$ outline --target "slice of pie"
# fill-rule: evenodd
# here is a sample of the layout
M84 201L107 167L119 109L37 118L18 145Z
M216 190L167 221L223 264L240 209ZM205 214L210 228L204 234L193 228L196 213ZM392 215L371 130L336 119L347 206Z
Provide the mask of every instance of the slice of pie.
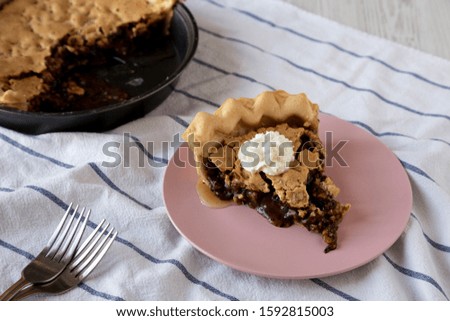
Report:
M7 0L0 3L0 105L31 111L64 111L71 108L80 108L93 102L93 108L127 99L127 93L100 81L93 82L92 77L84 77L84 71L95 65L104 64L113 57L118 60L123 59L136 44L135 39L148 35L143 41L149 46L155 38L167 32L177 0Z
M337 229L351 205L340 203L336 198L340 190L325 173L325 150L318 134L318 106L310 102L304 94L291 95L283 91L263 92L255 98L228 99L214 114L203 112L197 114L183 135L195 157L200 184L198 190L203 202L211 206L228 202L249 206L264 216L270 223L280 227L287 227L296 224L302 225L310 231L319 233L327 245L325 249L326 253L337 248Z

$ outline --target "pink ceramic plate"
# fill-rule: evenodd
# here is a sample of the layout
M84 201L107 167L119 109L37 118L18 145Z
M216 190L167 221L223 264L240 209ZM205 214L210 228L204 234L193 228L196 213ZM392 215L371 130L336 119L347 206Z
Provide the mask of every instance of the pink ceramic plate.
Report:
M218 209L208 208L201 204L196 191L197 176L191 154L186 145L182 145L171 160L166 171L164 181L164 197L170 219L179 232L195 247L208 256L237 270L268 277L293 279L323 277L348 271L369 262L384 252L396 241L403 231L409 218L412 205L412 193L407 175L399 161L391 151L377 139L366 131L333 116L321 114L320 135L329 152L334 146L335 154L333 162L327 166L326 172L341 189L339 200L351 203L352 207L341 224L338 233L338 249L324 254L325 244L318 234L308 232L305 228L298 226L283 228L274 227L255 211L243 206L234 206Z

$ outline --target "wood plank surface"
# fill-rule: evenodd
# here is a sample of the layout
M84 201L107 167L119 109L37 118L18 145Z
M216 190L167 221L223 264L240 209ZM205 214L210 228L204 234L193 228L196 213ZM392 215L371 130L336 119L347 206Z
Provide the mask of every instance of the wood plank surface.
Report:
M305 10L352 27L431 54L450 60L450 0L445 0L285 0Z

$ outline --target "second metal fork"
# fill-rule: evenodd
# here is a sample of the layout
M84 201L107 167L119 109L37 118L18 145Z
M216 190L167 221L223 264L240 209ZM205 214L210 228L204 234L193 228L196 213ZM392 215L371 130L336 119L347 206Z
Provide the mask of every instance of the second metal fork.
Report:
M5 301L10 300L16 293L29 284L40 284L49 282L55 279L58 275L62 273L64 269L69 263L73 257L76 249L80 241L90 214L90 209L84 215L85 209L84 207L75 222L74 221L78 209L78 205L72 210L72 202L68 208L55 231L48 242L45 248L39 253L37 257L26 266L23 270L20 279L4 292L0 297L0 301Z
M18 292L11 300L20 300L31 295L39 293L43 293L58 294L63 293L75 287L91 273L106 253L113 242L117 235L117 231L113 228L108 231L109 224L104 219L83 243L77 251L73 260L64 270L59 276L52 281L44 284L35 284L25 287Z

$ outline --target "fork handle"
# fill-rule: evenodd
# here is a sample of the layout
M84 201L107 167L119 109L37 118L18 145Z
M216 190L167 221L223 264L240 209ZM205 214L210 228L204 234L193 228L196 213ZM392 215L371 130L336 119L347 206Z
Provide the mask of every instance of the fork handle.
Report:
M12 300L15 295L25 287L30 284L30 283L23 278L23 276L21 276L21 278L8 288L4 293L0 295L0 301L8 301Z
M13 301L18 301L23 299L34 294L41 293L42 291L40 288L32 284L31 284L28 286L24 287L15 294L10 300Z

